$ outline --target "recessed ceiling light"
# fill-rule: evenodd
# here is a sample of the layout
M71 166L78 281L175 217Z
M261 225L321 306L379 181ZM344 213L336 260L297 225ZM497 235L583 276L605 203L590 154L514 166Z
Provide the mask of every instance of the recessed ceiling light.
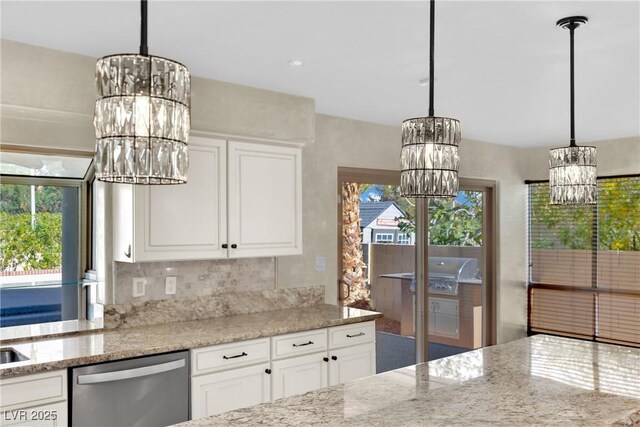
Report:
M293 59L289 61L288 64L293 67L298 67L303 65L304 64L303 61L302 61L298 59Z

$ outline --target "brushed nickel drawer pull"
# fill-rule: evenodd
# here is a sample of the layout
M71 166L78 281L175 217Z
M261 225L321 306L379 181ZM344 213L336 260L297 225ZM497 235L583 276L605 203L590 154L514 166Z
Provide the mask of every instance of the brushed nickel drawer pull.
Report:
M229 356L223 355L223 359L227 359L225 360L232 359L247 356L249 355L243 351L242 354L237 355L233 356Z
M365 334L364 332L360 332L360 333L353 335L346 334L348 335L345 335L349 338L352 338L362 336L366 335Z
M293 344L293 347L301 347L314 344L314 342L310 341L306 342L308 343L298 344Z

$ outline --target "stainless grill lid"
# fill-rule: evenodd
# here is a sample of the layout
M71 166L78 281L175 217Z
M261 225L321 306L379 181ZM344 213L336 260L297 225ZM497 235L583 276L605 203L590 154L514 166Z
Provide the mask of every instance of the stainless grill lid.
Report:
M458 281L471 279L475 278L478 271L478 264L477 259L473 258L439 257L429 257L429 263L428 268L430 280L447 280Z

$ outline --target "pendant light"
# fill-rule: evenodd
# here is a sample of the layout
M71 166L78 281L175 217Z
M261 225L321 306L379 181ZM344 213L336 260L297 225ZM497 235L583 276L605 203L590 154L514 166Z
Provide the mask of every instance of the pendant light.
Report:
M121 54L105 56L96 62L96 86L97 96L94 118L96 137L95 162L97 179L106 182L141 184L181 184L187 182L188 156L187 144L190 127L190 73L184 65L168 59L148 55L147 38L147 0L141 0L141 42L139 54Z
M410 197L455 197L458 192L458 176L459 162L458 147L461 138L460 123L457 119L441 117L434 117L434 43L435 21L435 0L430 0L430 58L429 81L429 116L407 119L402 124L401 177L400 191L403 196Z
M574 32L579 26L588 23L588 18L581 16L573 16L557 20L557 26L570 31L570 146L551 149L549 160L550 173L549 177L550 185L550 205L592 205L596 203L597 192L596 181L597 177L596 166L596 148L591 146L577 146L575 142L574 55Z

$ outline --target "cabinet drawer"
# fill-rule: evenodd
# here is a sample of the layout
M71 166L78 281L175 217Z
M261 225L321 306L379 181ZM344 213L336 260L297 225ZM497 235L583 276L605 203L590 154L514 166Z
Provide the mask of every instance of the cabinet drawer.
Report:
M335 327L329 329L329 348L335 348L360 344L375 341L375 323L372 321L366 322Z
M277 359L323 351L327 350L327 329L320 329L322 330L309 331L272 337L272 358Z
M197 375L205 373L223 370L265 362L269 362L269 338L265 338L256 340L246 341L196 349L191 350L191 357L192 375Z
M0 426L49 427L66 427L68 423L67 418L67 401L60 402L11 410L1 410Z
M15 406L25 407L29 406L33 406L49 402L59 401L67 399L67 392L66 381L67 379L66 370L59 370L50 372L4 379L0 383L0 392L2 396L2 400L1 404L3 410Z

